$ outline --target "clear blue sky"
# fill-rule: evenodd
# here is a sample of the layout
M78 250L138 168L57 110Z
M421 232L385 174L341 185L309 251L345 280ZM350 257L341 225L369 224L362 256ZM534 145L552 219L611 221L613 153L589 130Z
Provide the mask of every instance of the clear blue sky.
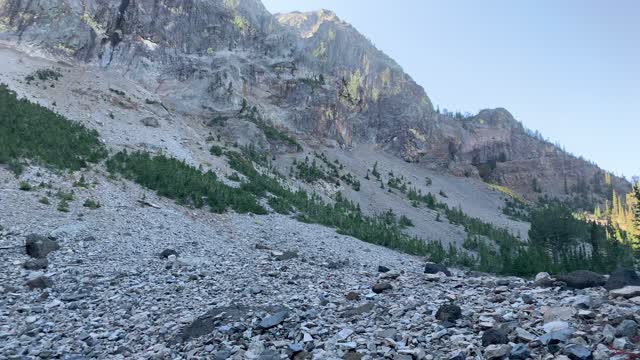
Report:
M262 0L270 12L308 11L322 8L334 11L342 19L352 24L378 47L397 61L425 90L435 104L450 110L475 112L487 107L505 107L526 126L565 146L567 150L594 161L606 169L625 176L640 175L640 12L640 0L608 1L568 0L515 1L509 0L438 0Z

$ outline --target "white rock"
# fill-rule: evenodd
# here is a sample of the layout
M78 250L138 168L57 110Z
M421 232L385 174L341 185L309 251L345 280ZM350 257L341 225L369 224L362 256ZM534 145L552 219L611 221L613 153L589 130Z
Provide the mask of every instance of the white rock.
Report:
M499 359L503 358L508 355L511 351L511 346L506 344L501 344L503 345L490 345L485 348L484 353L486 358L489 359Z
M610 291L609 294L614 297L618 297L621 296L627 298L632 298L640 296L640 286L626 286L624 287L619 289L615 289Z
M349 336L353 334L354 331L352 329L348 328L345 328L341 330L336 334L336 339L340 340L344 340L348 338Z
M553 321L555 322L551 322L544 325L543 328L546 333L549 333L569 328L569 323L564 321Z
M550 278L550 274L546 272L540 272L535 276L535 280L536 282L541 280Z

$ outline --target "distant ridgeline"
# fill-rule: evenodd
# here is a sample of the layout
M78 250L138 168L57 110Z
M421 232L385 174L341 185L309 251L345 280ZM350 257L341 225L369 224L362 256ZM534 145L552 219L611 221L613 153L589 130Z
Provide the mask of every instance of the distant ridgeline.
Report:
M20 98L4 85L0 85L0 161L19 175L23 167L32 164L63 170L79 171L92 165L98 167L105 158L107 169L114 175L120 175L188 207L205 207L214 212L234 211L242 213L265 214L271 212L293 215L300 221L334 227L339 232L373 243L416 255L427 256L435 261L501 274L531 275L541 271L560 272L582 269L606 272L622 265L632 265L637 260L640 189L626 196L624 200L610 187L611 201L607 201L603 209L596 207L594 214L575 214L571 203L545 199L534 205L528 205L516 199L507 203L511 216L532 222L528 242L523 241L506 230L467 215L459 208L451 208L430 193L423 194L402 177L389 172L389 180L385 183L376 164L363 180L380 182L380 187L400 193L413 206L427 206L452 224L463 227L468 235L463 248L445 247L438 241L407 236L403 230L413 225L410 219L389 210L376 215L363 214L358 204L347 200L339 193L329 202L322 200L319 195L282 185L286 178L271 165L269 155L249 147L213 147L210 155L224 158L237 173L228 179L239 183L237 187L226 185L215 173L191 166L182 161L160 154L120 152L110 157L97 133L46 108ZM290 168L290 174L300 177L308 183L323 179L334 182L344 181L358 191L361 182L343 169L342 163L329 161L324 154L314 154L320 162L306 160Z

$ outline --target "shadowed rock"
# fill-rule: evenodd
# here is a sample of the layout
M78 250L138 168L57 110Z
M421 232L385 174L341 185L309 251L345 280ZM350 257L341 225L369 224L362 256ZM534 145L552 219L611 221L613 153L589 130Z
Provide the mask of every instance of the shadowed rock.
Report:
M570 273L557 276L557 280L564 282L567 286L571 288L582 289L594 287L603 286L606 282L606 278L599 274L591 271L585 270L578 270Z
M31 234L26 237L26 253L30 256L36 258L45 258L48 254L52 252L60 249L60 245L56 242L45 237L37 234Z

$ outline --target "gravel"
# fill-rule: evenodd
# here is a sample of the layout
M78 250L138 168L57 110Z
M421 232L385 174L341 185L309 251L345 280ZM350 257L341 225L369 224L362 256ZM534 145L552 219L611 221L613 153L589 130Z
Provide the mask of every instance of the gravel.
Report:
M64 359L283 359L444 359L523 358L546 359L552 353L573 358L630 359L639 354L637 333L640 305L627 297L634 292L609 292L602 287L572 289L559 286L537 287L532 280L498 277L449 268L451 276L424 273L426 260L362 242L325 227L301 223L282 215L257 216L233 214L216 214L180 207L131 183L109 180L98 171L85 173L85 177L98 184L87 189L66 187L68 174L54 175L40 168L42 179L76 195L68 214L57 211L55 206L38 203L47 190L17 191L18 179L0 169L0 202L9 206L0 206L0 286L0 358L15 359L59 358ZM25 241L30 234L55 239L60 248L47 254L48 267L36 271L24 267L34 259L26 254ZM90 196L103 205L94 211L80 206ZM140 205L141 197L159 208ZM379 272L380 265L390 271Z

